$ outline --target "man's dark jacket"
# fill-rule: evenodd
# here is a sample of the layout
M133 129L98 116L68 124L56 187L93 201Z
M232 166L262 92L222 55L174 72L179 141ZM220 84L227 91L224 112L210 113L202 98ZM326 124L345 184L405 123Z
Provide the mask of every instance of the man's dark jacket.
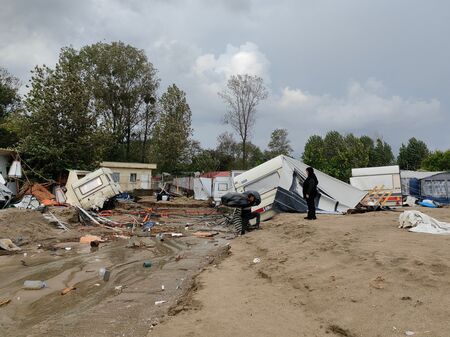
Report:
M309 198L315 198L317 194L317 190L318 180L315 174L311 174L313 175L308 176L304 182L303 187L303 198L307 199L306 198L306 194L307 196L308 194Z

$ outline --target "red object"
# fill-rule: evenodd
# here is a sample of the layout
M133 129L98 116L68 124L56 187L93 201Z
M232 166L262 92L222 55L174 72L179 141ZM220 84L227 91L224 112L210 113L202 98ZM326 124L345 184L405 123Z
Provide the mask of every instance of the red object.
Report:
M215 171L213 172L209 172L205 173L200 177L207 178L226 177L230 177L231 175L230 171Z

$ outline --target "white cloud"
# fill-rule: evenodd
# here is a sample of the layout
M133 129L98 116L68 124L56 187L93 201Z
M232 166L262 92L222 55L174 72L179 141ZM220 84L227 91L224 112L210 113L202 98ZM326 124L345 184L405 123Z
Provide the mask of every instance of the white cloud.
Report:
M49 0L34 1L24 0L0 1L0 64L26 83L33 66L44 63L51 65L56 61L61 47L72 45L76 48L100 41L122 41L143 49L159 71L162 91L173 82L185 90L193 112L194 135L205 146L214 146L216 136L224 126L220 123L225 107L217 95L232 74L249 73L262 76L272 92L271 98L261 104L253 141L262 146L266 145L273 127L287 127L297 152L301 152L304 139L314 133L324 133L332 128L340 131L382 135L395 146L413 136L421 138L436 148L448 148L450 115L443 116L450 106L448 76L441 76L450 72L450 49L445 39L450 23L446 15L449 11L450 2L415 2L414 7L386 0L363 3L353 0L332 4L326 1L284 0L280 1L228 0L213 1L195 0L184 1L174 0L103 0L71 1ZM352 78L365 80L352 82L346 88L342 85Z
M246 42L238 47L228 44L224 53L217 56L213 54L204 54L199 56L196 60L192 70L194 74L203 80L210 82L225 82L230 76L238 74L247 74L261 76L266 82L270 82L270 78L269 73L270 63L265 55L259 49L257 45L251 42Z
M271 131L278 127L287 127L295 152L300 154L308 137L314 134L323 135L332 129L344 133L354 132L357 136L365 134L374 137L381 137L393 144L395 150L401 142L406 142L410 137L415 136L420 138L432 145L432 140L436 135L435 131L440 122L445 123L446 115L439 100L435 99L426 100L415 98L407 98L396 95L387 95L388 90L381 81L371 78L364 82L351 81L342 96L334 96L326 94L314 94L302 89L286 87L282 88L279 95L274 95L266 106L262 107L261 115L257 123L256 142L263 147L267 142Z
M346 93L343 97L335 97L328 95L314 95L300 89L283 88L279 99L275 101L275 107L288 116L294 115L306 117L306 124L320 124L323 129L331 128L343 130L355 130L373 126L383 127L390 126L394 123L398 125L409 125L413 121L422 120L425 115L430 120L435 121L444 115L441 110L440 102L436 99L424 100L413 98L404 98L397 95L391 96L382 93L386 91L382 82L370 79L363 83L354 81L349 84ZM422 121L422 125L427 122Z

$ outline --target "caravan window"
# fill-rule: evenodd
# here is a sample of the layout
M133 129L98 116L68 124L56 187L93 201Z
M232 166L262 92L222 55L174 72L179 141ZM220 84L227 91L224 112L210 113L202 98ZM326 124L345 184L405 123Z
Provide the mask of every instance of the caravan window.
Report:
M219 183L218 186L218 191L228 191L228 184L226 183Z
M253 181L245 186L245 190L252 190L256 191L260 193L264 193L273 189L277 187L278 185L279 180L279 176L277 172L273 173L256 181Z
M102 185L103 185L102 181L100 177L97 177L97 178L90 181L80 186L80 190L83 195L90 193L93 190Z

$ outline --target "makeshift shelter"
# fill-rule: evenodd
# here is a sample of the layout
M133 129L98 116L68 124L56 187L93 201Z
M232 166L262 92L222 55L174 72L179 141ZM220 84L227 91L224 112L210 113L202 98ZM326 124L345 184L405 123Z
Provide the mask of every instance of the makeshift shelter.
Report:
M422 192L421 191L421 182L420 184L421 179L427 178L441 172L421 171L401 170L400 175L401 181L402 195L409 196L420 197Z
M302 195L302 187L306 177L306 171L307 165L299 161L286 156L281 155L239 175L234 178L234 186L237 192L243 192L247 190L253 190L259 192L262 200L260 205L252 211L262 212L261 219L266 220L279 212L307 212L307 206L306 201ZM316 201L316 205L318 212L335 214L342 213L356 206L367 193L317 170L314 170L319 181L318 189L319 191Z
M450 171L438 173L420 180L421 192L421 197L426 199L430 199L438 202L444 204L450 204Z

